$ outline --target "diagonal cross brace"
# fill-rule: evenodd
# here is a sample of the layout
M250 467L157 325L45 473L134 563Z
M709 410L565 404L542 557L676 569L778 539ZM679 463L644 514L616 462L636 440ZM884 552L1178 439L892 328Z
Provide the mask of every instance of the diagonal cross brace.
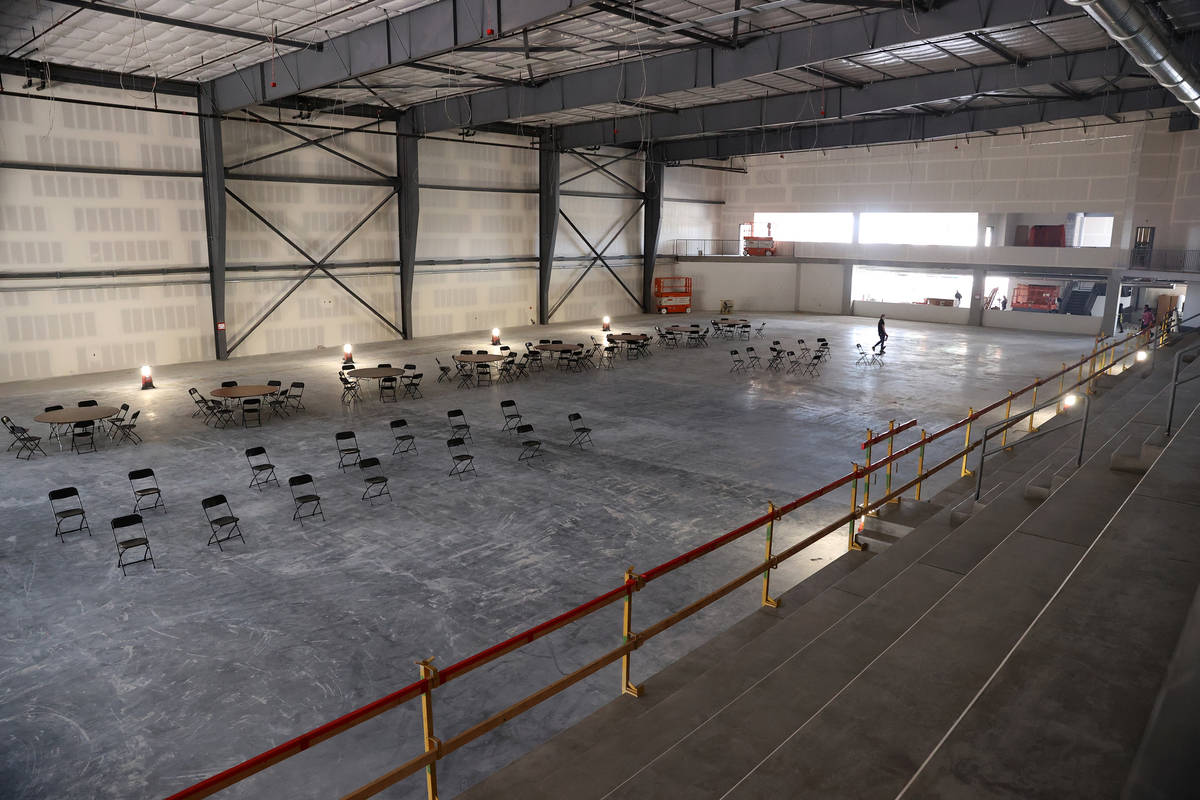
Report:
M604 259L602 251L597 251L582 231L578 228L564 211L560 209L559 212L562 217L588 247L595 257L586 270L568 292L572 291L578 283L598 260L626 292L637 306L641 307L641 302L615 272L609 263ZM606 250L610 246L642 209L644 201L639 204L618 229L603 250ZM556 305L554 310L558 310Z
M639 150L630 150L632 151L618 157L614 157L603 165L596 165L591 168L560 182L560 186L565 186L566 184L581 178L598 170L637 155Z
M591 165L602 172L614 181L628 188L638 194L639 196L643 194L642 190L632 184L606 168L614 162L609 162L606 164L599 164L586 156L574 151L568 151L569 154L578 158ZM595 170L589 170L587 174Z
M313 266L277 300L241 335L229 346L227 351L231 352L250 336L274 311L318 270L323 272L384 323L388 327L403 337L402 331L342 281L332 274L325 263L396 194L396 190L392 190L374 207L319 260L315 259L271 222L227 187L226 193L290 246L302 255Z
M305 142L305 146L314 146L346 161L364 170L391 181L395 178L349 155L339 151L322 143L322 137L310 138L296 131L281 123L269 119L252 111L246 111L249 115L265 123ZM375 124L379 120L375 120L370 124Z
M227 168L228 169L237 169L268 159L336 138L349 133L360 132L379 123L376 119L353 128L342 129L326 135L312 139L305 137L303 142L280 150L249 158Z
M547 321L569 297L590 271L599 259L594 255L592 260L560 298L550 309L547 315ZM601 249L600 253L605 253L634 218L640 209L634 210L615 231L609 240Z

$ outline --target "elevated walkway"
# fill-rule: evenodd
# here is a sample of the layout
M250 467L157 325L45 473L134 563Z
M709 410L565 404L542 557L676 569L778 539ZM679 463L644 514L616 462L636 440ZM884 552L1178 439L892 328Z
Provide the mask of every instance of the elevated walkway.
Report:
M781 609L760 611L646 683L643 698L622 697L461 795L468 798L1089 797L1119 797L1200 578L1200 533L1195 520L1200 484L1195 456L1200 420L1193 414L1165 447L1144 448L1166 416L1169 359L1160 357L1156 367L1142 366L1112 384L1092 407L1082 465L1076 468L1079 427L1067 427L989 461L983 503L961 501L974 484L965 479L934 498L907 530L887 532L886 548L846 555L784 596ZM1200 386L1181 386L1175 419L1187 417L1200 397ZM1112 469L1135 454L1144 461L1138 469Z

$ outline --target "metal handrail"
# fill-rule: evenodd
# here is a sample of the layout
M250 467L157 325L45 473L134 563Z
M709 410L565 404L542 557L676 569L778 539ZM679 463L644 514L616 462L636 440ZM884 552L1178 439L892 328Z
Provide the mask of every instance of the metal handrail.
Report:
M1200 373L1181 381L1179 380L1182 358L1186 354L1200 349L1200 342L1176 353L1172 371L1171 392L1165 429L1165 436L1170 437L1172 429L1177 387L1200 377Z
M824 537L878 509L980 447L986 440L967 441L962 449L882 497L856 506L847 514L779 553L770 554L771 531L774 521L835 490L862 479L935 440L960 429L1024 393L1092 362L1116 347L1144 335L1140 331L1083 357L1073 364L947 426L869 466L859 467L818 489L779 507L771 506L768 513L642 573L629 572L623 584L557 616L457 662L441 671L422 661L422 679L169 796L168 800L181 800L206 797L419 696L427 713L426 751L349 794L347 798L367 798L424 768L431 782L437 760L612 663L626 659L642 644L757 577L764 581L764 603L770 571ZM432 716L427 710L437 687L623 599L628 622L633 595L651 582L764 526L768 531L766 558L728 583L639 632L629 632L622 645L444 742L432 736ZM1087 383L1117 363L1113 361L1074 384L1072 389Z
M1064 395L1060 395L1056 398L1015 417L999 421L985 428L981 446L979 467L976 472L976 483L974 500L978 501L981 496L987 453L987 444L995 429L1011 427L1027 417L1050 406L1057 406ZM1081 419L1071 421L1054 429L1027 436L1010 445L1005 446L1005 450L1033 441L1046 435L1060 431L1078 422L1082 422L1076 465L1081 466L1090 408L1090 397L1083 393L1084 413ZM992 455L1001 451L994 451Z

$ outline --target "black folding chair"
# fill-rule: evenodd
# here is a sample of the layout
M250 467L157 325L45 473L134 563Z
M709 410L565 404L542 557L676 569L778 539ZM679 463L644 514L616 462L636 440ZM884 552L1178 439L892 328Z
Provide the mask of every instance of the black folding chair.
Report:
M477 387L483 386L486 383L489 387L492 383L491 366L487 363L479 363L475 365L475 382Z
M455 437L473 441L470 432L470 426L467 422L464 412L458 408L447 412L447 416L451 431L452 436Z
M465 474L469 472L477 474L473 464L473 456L468 451L462 438L457 437L447 440L447 445L452 461L452 467L447 476L457 476L462 480Z
M207 543L208 547L214 543L218 544L219 550L223 551L222 543L227 542L234 538L241 539L245 544L245 540L240 529L239 518L233 514L224 494L219 494L202 499L202 506L211 528L211 534Z
M418 372L407 376L402 385L406 397L413 399L418 399L423 397L423 393L421 392L420 385L423 379L423 373Z
M47 455L40 445L41 437L30 434L26 428L15 425L8 416L1 419L13 438L8 449L17 446L16 459L30 460L35 452ZM26 454L23 458L22 453Z
M373 506L373 500L386 495L390 503L391 498L387 477L383 475L379 459L375 457L369 457L359 461L358 465L366 486L360 500L370 501Z
M153 470L148 468L134 470L129 472L128 477L135 500L134 512L162 507L165 512L165 504ZM151 506L142 506L141 503L153 500Z
M339 379L343 387L342 400L343 404L349 404L356 400L361 399L359 384L358 380L353 380L347 377L343 372L339 372Z
M201 416L206 422L209 414L207 399L194 387L188 389L189 395L196 406L196 410L190 415L193 417Z
M252 480L247 488L256 488L261 492L262 488L272 482L278 486L279 482L275 474L275 466L271 463L264 447L256 446L245 450L245 456L252 471Z
M338 468L344 472L346 466L355 464L359 459L360 450L357 444L356 437L353 431L342 431L335 434L335 442L337 446L339 460Z
M416 456L417 452L414 435L408 432L408 427L405 419L392 420L389 426L394 437L395 444L392 455L403 454L411 452Z
M755 369L761 367L761 360L753 346L748 346L745 348L746 356L746 364L748 368Z
M541 441L532 437L534 429L532 425L528 424L517 425L516 432L521 438L522 451L518 459L519 462L542 456L542 445Z
M745 363L738 350L730 350L731 362L730 372L739 372L744 373L746 368Z
M456 375L458 379L457 389L471 388L474 377L474 372L471 364L467 362L456 361Z
M212 421L214 429L220 423L219 427L224 428L233 420L234 415L234 411L230 408L226 406L219 400L210 399L207 401L209 414L208 419Z
M319 497L315 492L315 485L310 474L301 474L289 478L289 487L293 497L295 508L293 520L299 520L303 527L303 519L319 515L325 520ZM303 513L304 506L311 506L312 510L308 513Z
M252 419L256 427L261 427L261 398L245 398L241 404L242 418L241 422L243 427L249 427Z
M304 411L305 407L302 403L302 396L305 386L305 382L292 382L288 391L288 398L291 408Z
M500 407L504 420L504 424L501 430L513 432L518 425L520 424L522 417L517 408L515 401L511 400L504 400L500 402Z
M771 353L771 354L766 365L766 369L779 372L784 356L784 352L777 347L773 346L769 348Z
M66 533L85 531L91 536L90 530L78 491L75 487L66 487L50 491L48 495L56 525L56 535L62 542ZM64 524L75 520L76 526L72 528L63 528Z
M439 370L439 374L436 382L440 383L444 380L451 380L451 369L449 366L443 365L437 357L434 358Z
M278 380L268 380L266 384L269 387L271 387L272 391L269 397L273 397L276 395L278 395L281 390L282 386L282 382Z
M94 422L90 420L73 423L72 427L71 440L71 449L78 453L89 452L95 452L96 448L94 434Z
M756 336L759 338L765 338L766 323L764 322L754 331Z
M118 555L118 566L122 571L123 576L126 575L126 568L131 565L149 561L156 570L156 567L141 514L134 513L112 519L110 523ZM134 560L130 552L140 550L141 558ZM130 554L130 560L125 559Z
M140 409L132 413L127 421L117 423L114 430L120 436L117 440L117 446L126 441L136 445L142 443L142 437L135 431L140 413Z
M399 380L394 376L386 376L379 380L379 398L381 402L386 402L389 395L392 402L396 402L398 399Z
M573 438L569 444L569 447L578 445L582 450L586 444L594 444L591 437L592 428L582 426L582 416L578 413L570 413L567 417L572 428Z
M282 389L269 398L267 404L271 411L273 416L278 416L282 418L291 414L287 411L290 402L289 389Z
M108 428L107 434L111 440L119 431L120 424L126 421L126 416L129 411L129 404L122 403L117 414L107 418L100 420L101 427L107 424Z

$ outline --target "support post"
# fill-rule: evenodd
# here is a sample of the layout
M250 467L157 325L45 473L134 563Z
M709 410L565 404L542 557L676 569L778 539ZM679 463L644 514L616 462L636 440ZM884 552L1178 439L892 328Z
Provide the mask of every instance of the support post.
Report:
M627 586L627 591L624 603L623 616L623 625L622 644L628 643L633 636L632 625L632 600L634 589L630 583L634 576L634 571L632 566L625 571L625 582ZM641 693L641 687L634 685L631 680L631 654L627 653L622 656L621 667L621 688L622 694L628 694L637 698Z
M209 263L209 275L215 357L218 361L228 359L226 328L225 284L227 219L221 121L213 102L211 84L203 84L198 92L199 134L207 246Z
M921 429L921 444L919 450L917 470L918 481L915 488L915 500L920 502L921 496L921 492L923 477L923 468L925 452L925 443L927 436L926 429Z
M1008 399L1006 404L1005 419L1006 423L1010 419L1011 415L1013 393L1010 389L1008 393ZM1002 432L1002 440L1001 444L1003 448L1006 446L1008 427L1006 426Z
M864 480L863 499L863 507L869 505L870 486L872 474L869 471L865 476ZM869 470L872 462L871 455L871 445L868 444L865 449L865 469ZM873 437L873 431L868 428L866 436L866 441L870 441Z
M424 737L424 746L425 752L436 752L441 750L441 742L434 736L434 728L432 698L432 692L438 681L438 670L432 666L433 658L431 657L422 661L416 662L419 667L421 678L429 681L428 688L421 694L421 707ZM428 800L438 800L438 794L436 768L436 760L425 767Z
M886 480L885 495L890 495L892 492L893 462L889 461L885 467L886 473ZM889 433L886 457L891 458L894 448L894 436L892 433L895 426L895 419L889 421ZM893 498L889 503L899 503L900 498Z
M857 497L858 491L858 479L857 475L860 468L858 463L852 463L852 471L856 476L851 485L851 514L857 513L858 505ZM857 541L855 533L855 526L856 518L852 518L849 523L848 538L848 551L854 551L863 549L862 545Z
M1040 378L1036 378L1033 387L1031 412L1028 418L1028 432L1032 433L1035 430L1034 425L1034 417L1035 415L1032 410L1037 408L1037 394L1039 386L1041 382Z
M660 242L660 237L664 190L665 168L663 162L657 158L657 148L651 148L645 162L643 222L643 260L641 305L643 313L653 313L653 283L655 271L657 250Z
M400 262L400 311L402 336L410 340L414 335L412 307L413 283L415 268L417 236L420 208L418 162L418 138L413 134L412 119L406 113L397 123L396 150L398 230Z
M968 422L965 435L964 450L970 446L972 420L970 420L974 415L973 406L968 410ZM961 477L967 477L974 473L967 467L969 452L964 452L961 465Z
M549 293L560 211L560 155L555 148L553 130L548 130L540 136L538 156L539 200L538 250L539 266L538 301L538 324L548 324L550 315Z
M762 582L762 605L766 607L777 608L779 604L778 600L770 597L770 574L771 568L769 567L763 571ZM772 554L773 526L775 518L775 507L772 501L769 505L769 510L770 518L766 526L765 560L770 561Z
M1116 329L1116 322L1120 300L1122 272L1114 269L1107 277L1105 302L1101 325L1101 332L1112 335Z
M982 326L984 310L983 305L986 272L982 267L973 269L972 284L970 291L970 303L968 311L968 325L975 326Z

